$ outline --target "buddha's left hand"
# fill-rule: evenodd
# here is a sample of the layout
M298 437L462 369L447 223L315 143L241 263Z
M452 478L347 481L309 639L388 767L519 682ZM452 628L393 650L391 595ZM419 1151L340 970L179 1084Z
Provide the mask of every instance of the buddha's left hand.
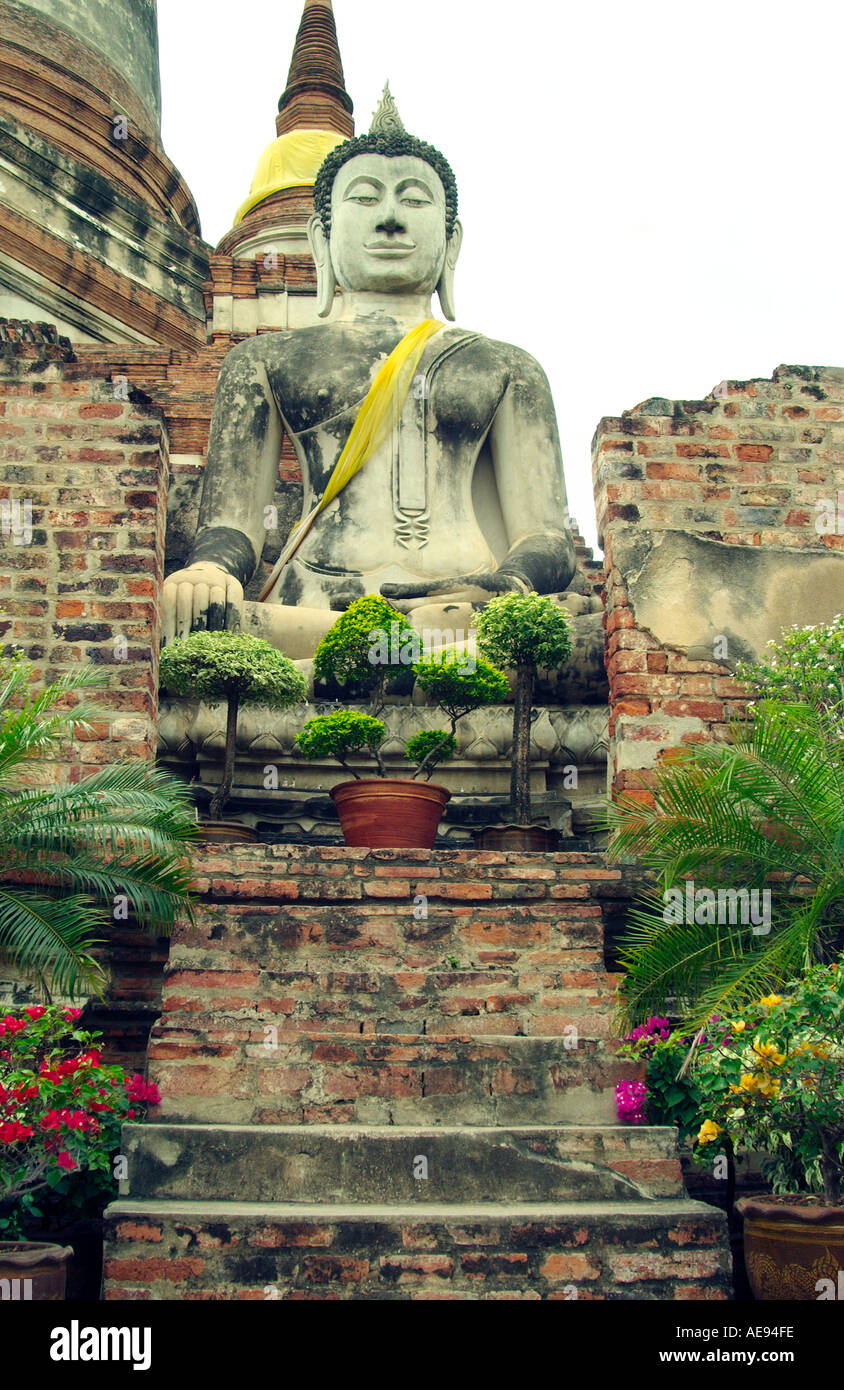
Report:
M385 584L380 587L382 596L402 606L415 607L421 602L435 601L439 604L465 602L483 604L496 595L508 592L529 593L529 587L524 580L503 572L486 571L478 574L455 577L432 582L422 582L414 584Z

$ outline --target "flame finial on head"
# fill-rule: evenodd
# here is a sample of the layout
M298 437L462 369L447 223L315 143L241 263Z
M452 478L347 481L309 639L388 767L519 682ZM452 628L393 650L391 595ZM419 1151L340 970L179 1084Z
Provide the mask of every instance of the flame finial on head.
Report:
M394 99L390 91L389 82L386 82L378 107L374 114L369 134L388 136L405 130L404 126Z

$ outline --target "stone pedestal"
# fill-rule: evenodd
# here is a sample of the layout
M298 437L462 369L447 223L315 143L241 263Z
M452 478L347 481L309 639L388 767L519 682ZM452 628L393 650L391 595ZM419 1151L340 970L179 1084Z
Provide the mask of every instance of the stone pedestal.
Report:
M110 1298L719 1298L728 1294L729 1255L723 1214L684 1197L674 1131L616 1125L614 1083L634 1070L618 1059L610 1031L614 978L603 969L602 907L619 889L621 874L596 855L300 849L279 845L205 850L198 858L203 898L195 927L183 927L173 940L160 1021L150 1044L150 1072L164 1098L156 1123L127 1127L123 1138L130 1176L109 1211L106 1289Z

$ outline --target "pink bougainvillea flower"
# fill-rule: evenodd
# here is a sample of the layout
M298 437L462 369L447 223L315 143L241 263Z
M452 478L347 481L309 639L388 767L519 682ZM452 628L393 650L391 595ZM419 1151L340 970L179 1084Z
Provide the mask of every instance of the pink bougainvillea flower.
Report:
M60 1168L66 1171L71 1172L76 1171L77 1165L75 1161L67 1151L62 1151L58 1154L57 1163Z
M624 1123L633 1124L646 1124L647 1120L644 1110L644 1104L647 1094L647 1089L645 1083L638 1081L622 1081L617 1084L615 1092L618 1118Z
M154 1106L159 1105L161 1100L159 1089L155 1083L147 1083L141 1075L137 1074L126 1081L126 1088L128 1099L134 1102L145 1103Z

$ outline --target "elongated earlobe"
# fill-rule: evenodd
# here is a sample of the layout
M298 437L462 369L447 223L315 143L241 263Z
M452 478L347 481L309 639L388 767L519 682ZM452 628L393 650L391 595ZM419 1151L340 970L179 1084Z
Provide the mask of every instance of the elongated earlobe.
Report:
M308 240L317 270L317 309L319 318L327 318L331 312L337 287L331 259L329 242L318 215L314 214L309 221L307 229Z
M451 238L448 242L443 270L437 290L443 314L447 320L454 321L456 317L454 288L455 270L462 244L463 234L462 224L457 219Z

